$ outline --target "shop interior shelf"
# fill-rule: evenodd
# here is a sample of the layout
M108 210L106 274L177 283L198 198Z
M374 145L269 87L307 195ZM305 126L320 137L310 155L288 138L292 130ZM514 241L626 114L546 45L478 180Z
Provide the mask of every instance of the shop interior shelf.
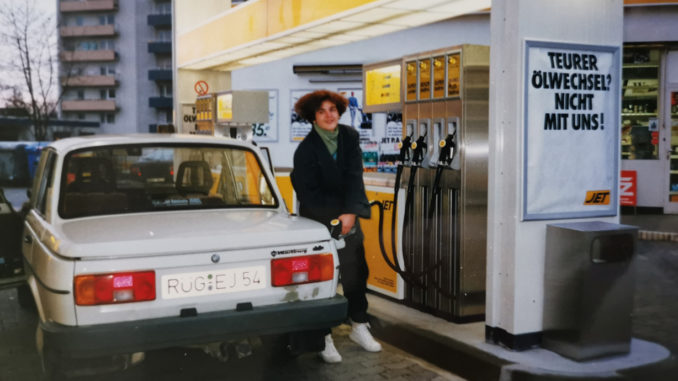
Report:
M640 116L638 117L645 116L655 116L658 114L654 113L622 113L623 116Z
M625 63L624 65L623 63L623 68L654 68L658 67L658 64L656 63L641 63L635 64L629 63Z
M624 95L623 98L625 100L630 100L649 99L655 99L657 98L657 94L655 93L653 94L648 94L628 95Z

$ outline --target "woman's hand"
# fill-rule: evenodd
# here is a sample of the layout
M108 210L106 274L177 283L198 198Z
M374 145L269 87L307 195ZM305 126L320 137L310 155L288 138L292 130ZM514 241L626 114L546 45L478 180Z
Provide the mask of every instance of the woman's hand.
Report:
M338 217L342 224L342 229L341 234L344 235L348 234L355 224L356 215L354 214L343 214Z

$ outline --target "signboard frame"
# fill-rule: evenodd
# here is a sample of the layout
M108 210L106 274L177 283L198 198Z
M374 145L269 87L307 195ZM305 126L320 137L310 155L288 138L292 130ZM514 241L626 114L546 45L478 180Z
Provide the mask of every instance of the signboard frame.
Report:
M269 100L269 119L268 123L255 123L252 125L253 129L253 140L256 142L274 143L279 141L278 133L279 129L278 117L279 113L279 98L277 89L256 89L259 90L268 92ZM272 132L270 136L267 132L264 136L254 133L255 126L260 124L263 130Z
M617 216L619 207L620 145L620 115L621 100L619 87L621 80L621 46L598 45L564 42L533 40L526 40L524 42L524 61L523 116L523 164L522 217L523 221L596 217ZM570 203L566 205L560 198L556 201L551 200L551 204L556 206L541 207L535 202L536 196L529 194L530 182L533 177L542 180L544 171L539 172L537 167L548 167L549 160L542 160L543 164L531 169L529 152L531 147L541 148L532 141L543 143L546 138L530 140L530 112L528 108L530 101L529 96L534 74L541 71L534 70L533 64L530 60L530 54L533 50L537 51L550 49L563 51L592 52L611 55L609 72L611 79L608 84L608 94L600 96L604 103L611 98L613 103L607 108L603 105L601 114L609 114L608 120L605 124L605 136L612 144L612 154L603 161L588 164L592 167L599 164L598 170L610 179L609 189L575 189L576 192L582 192L582 201L589 192L608 191L609 204L596 205L590 210L583 210L580 204ZM558 195L562 195L568 189L562 189ZM543 159L545 155L543 154L536 159ZM570 184L575 182L570 178ZM580 163L573 162L573 166ZM548 189L543 192L549 194ZM549 98L542 95L543 99Z
M400 59L395 60L385 61L377 63L369 64L363 66L363 82L364 86L363 97L363 113L375 113L397 111L401 110L404 97L402 82L403 70L403 61ZM367 95L372 89L368 88L368 83L367 76L369 71L391 67L394 66L399 66L398 75L398 102L375 104L369 104L367 101Z

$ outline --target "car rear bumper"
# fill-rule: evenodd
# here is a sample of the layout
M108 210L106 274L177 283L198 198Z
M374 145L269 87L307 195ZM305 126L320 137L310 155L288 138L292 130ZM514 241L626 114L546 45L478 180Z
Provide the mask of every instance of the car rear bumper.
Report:
M302 301L276 305L258 307L245 311L223 311L200 314L188 317L176 317L87 326L67 326L46 322L40 322L45 347L58 352L62 355L75 358L83 358L144 351L163 348L220 341L240 337L274 334L333 327L343 322L347 315L347 300L342 296L337 294L334 298L310 301Z

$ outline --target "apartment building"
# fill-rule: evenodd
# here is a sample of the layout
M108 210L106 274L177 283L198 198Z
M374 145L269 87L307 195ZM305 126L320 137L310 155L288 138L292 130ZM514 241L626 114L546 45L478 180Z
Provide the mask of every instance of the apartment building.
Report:
M57 0L59 40L60 83L63 94L60 109L61 119L100 122L99 128L67 128L54 130L54 138L86 134L153 132L172 124L173 117L172 70L172 0Z

